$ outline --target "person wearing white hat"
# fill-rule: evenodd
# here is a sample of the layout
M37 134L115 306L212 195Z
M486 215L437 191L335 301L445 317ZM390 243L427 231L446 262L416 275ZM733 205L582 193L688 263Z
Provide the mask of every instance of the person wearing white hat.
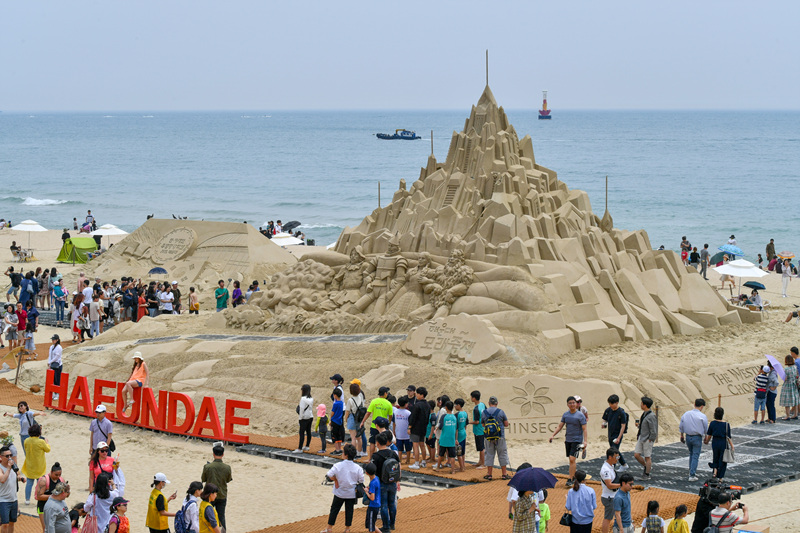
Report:
M149 500L146 521L146 525L149 529L151 533L163 533L169 531L169 526L168 517L172 517L176 514L168 512L168 502L174 500L177 496L177 491L168 497L165 497L162 491L166 485L170 483L164 474L159 472L154 475L154 479L150 486L153 487Z
M135 351L132 357L134 361L131 373L122 391L122 398L124 402L124 407L123 412L128 410L135 402L133 399L133 389L147 386L149 382L149 371L141 352Z
M107 408L101 404L96 406L95 411L96 419L90 423L90 446L89 453L91 457L98 448L108 448L107 443L111 442L113 435L113 425L106 417ZM95 475L90 466L90 490L94 483L95 479Z

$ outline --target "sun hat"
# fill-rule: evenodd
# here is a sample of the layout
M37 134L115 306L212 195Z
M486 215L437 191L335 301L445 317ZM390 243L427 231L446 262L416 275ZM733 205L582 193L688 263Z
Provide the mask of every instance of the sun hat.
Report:
M154 481L159 482L164 482L168 484L171 482L166 478L165 474L158 472L160 473L156 473L154 477Z
M119 497L115 497L110 507L112 510L116 510L117 506L125 504L126 506L129 502L130 501L123 498L118 496Z
M96 406L95 411L97 413L103 413L107 412L107 408L102 404Z
M140 351L136 351L132 356L133 359L139 358L137 359L143 360L143 357Z
M317 407L317 416L320 417L324 416L326 412L326 408L325 404L319 404Z

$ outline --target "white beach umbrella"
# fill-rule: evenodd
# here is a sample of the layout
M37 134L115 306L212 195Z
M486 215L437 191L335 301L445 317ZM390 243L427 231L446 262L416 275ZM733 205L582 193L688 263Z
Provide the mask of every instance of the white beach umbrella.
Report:
M741 289L741 278L760 278L768 275L768 272L761 270L752 263L743 259L738 259L718 267L714 267L713 270L722 275L727 275L734 276L739 278L739 289Z
M123 235L128 235L128 232L125 231L112 224L104 224L94 231L89 234L92 236L98 235L102 236Z
M94 231L89 234L93 236L98 235L104 236L119 235L128 235L128 232L125 231L112 224L104 224Z
M10 229L15 230L28 232L29 237L28 248L30 248L30 232L45 232L49 230L40 225L34 220L25 220Z
M280 246L298 245L304 243L301 239L295 237L289 233L278 233L271 238L272 242Z

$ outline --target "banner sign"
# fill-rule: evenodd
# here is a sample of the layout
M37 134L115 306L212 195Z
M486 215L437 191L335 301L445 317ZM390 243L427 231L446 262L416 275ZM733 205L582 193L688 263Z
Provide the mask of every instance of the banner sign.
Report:
M229 399L225 400L224 422L221 422L214 397L203 397L198 409L187 394L170 391L154 391L150 388L140 387L133 389L133 404L128 415L123 413L122 391L125 384L101 379L95 379L92 395L85 375L77 377L70 393L68 373L62 373L59 386L53 384L54 372L48 368L45 390L44 405L49 408L70 413L93 417L96 406L103 404L107 407L106 417L113 422L181 435L245 444L249 443L249 436L236 433L235 426L249 426L249 418L237 416L236 409L251 409L251 402ZM59 394L58 401L53 402L53 393ZM183 415L182 419L178 419L179 414Z

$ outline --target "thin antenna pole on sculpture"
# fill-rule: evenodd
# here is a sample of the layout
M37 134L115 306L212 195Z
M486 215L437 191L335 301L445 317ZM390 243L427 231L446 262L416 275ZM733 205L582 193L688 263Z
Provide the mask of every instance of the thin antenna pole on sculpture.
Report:
M382 207L381 206L381 183L379 180L378 185L378 208Z
M434 155L433 135L433 130L431 130L431 155Z
M605 181L605 211L608 211L608 177L606 174Z
M488 53L488 49L486 49L486 84L488 87L489 83L489 64Z

